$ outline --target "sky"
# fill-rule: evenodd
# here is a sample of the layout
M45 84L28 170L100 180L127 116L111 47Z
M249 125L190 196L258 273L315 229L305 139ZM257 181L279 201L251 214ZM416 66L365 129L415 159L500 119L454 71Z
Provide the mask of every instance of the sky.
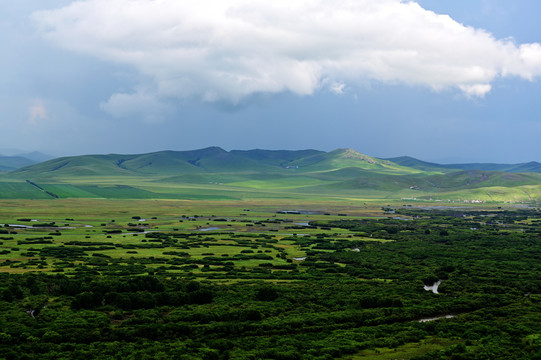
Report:
M8 155L18 152L40 151L54 156L117 153L129 154L166 150L188 150L217 146L227 149L314 149L327 151L348 147L369 155L384 158L406 155L441 163L472 162L518 163L541 160L541 25L537 18L541 8L539 0L340 0L81 0L0 0L0 43L3 47L0 62L0 154Z

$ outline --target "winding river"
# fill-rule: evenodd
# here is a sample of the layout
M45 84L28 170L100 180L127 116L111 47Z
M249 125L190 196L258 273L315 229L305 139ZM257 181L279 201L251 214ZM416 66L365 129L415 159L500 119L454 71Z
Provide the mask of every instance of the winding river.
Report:
M435 294L439 294L438 292L438 288L442 281L443 280L438 280L438 281L434 283L434 284L430 286L426 285L424 286L424 290L428 291L432 291Z
M447 319L455 317L455 315L443 315L445 316L441 316L429 318L424 318L417 321L420 322L422 322L421 323L433 321L441 319Z

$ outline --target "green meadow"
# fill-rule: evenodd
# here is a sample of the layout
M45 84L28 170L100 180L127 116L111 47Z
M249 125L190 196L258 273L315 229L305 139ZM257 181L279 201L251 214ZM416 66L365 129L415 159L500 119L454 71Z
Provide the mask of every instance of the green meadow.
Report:
M540 187L539 174L440 169L426 164L413 164L425 170L373 158L346 149L329 153L308 150L298 152L253 150L225 152L217 147L190 152L166 152L138 155L103 155L55 159L2 175L0 184L0 358L11 359L319 359L531 359L541 357L541 298Z
M101 199L97 198L9 199L0 201L0 324L0 351L6 359L115 358L246 359L494 359L498 358L529 359L540 355L539 326L541 311L539 245L540 212L537 208L503 204L435 205L433 201L421 202L302 195L295 198L279 197L280 193L239 193L238 199ZM440 280L438 294L424 289Z
M151 199L207 200L283 199L321 200L370 199L380 199L461 202L468 201L537 203L541 197L541 174L478 170L470 169L468 164L463 165L466 169L450 169L409 159L397 158L396 162L374 158L349 149L339 149L328 153L314 150L286 151L253 150L228 152L219 148L209 148L199 150L178 152L168 151L136 155L90 155L60 158L21 168L0 176L0 199L55 199L62 198ZM508 168L513 169L531 169L525 166Z

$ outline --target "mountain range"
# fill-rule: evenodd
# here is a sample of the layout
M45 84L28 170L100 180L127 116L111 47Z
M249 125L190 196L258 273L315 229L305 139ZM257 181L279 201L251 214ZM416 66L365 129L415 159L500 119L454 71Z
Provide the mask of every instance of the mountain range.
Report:
M427 162L408 157L381 159L362 154L352 149L339 149L329 152L314 150L239 150L225 151L217 146L189 151L167 151L130 155L113 154L63 157L32 164L25 163L24 158L0 157L0 169L17 168L0 177L0 198L100 197L141 198L236 198L250 196L329 196L396 199L422 199L480 201L516 201L533 202L541 200L541 164L534 162L519 164L458 164L444 165Z
M7 172L15 170L19 168L27 166L52 159L53 157L36 151L28 153L19 153L15 155L0 155L0 172Z
M406 156L390 158L386 159L388 160L404 166L411 167L422 170L452 172L458 170L475 170L496 171L516 173L532 172L541 173L541 163L533 161L528 163L512 164L480 163L452 164L439 164L427 162Z

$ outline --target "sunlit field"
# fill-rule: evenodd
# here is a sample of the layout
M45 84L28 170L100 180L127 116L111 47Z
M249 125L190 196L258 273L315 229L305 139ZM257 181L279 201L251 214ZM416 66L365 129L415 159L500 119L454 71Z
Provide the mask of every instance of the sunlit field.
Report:
M432 203L350 199L307 200L301 199L246 199L241 201L60 199L50 200L2 200L0 210L0 297L1 315L0 348L6 358L97 358L276 359L425 359L470 358L499 358L496 351L514 359L530 359L540 354L540 279L539 210L533 207L499 204L436 205Z

